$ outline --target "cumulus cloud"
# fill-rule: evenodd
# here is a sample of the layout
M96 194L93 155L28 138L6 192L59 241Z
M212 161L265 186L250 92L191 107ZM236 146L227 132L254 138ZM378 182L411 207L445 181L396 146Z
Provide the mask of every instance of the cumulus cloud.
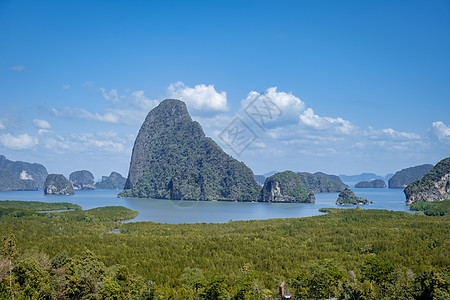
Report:
M134 91L132 94L132 102L134 105L136 107L147 111L153 108L158 105L159 101L155 100L151 100L146 97L144 93L144 91Z
M18 66L13 66L11 69L11 70L16 72L20 72L24 70L25 70L25 66L23 65L16 65Z
M7 148L17 150L29 149L33 147L39 143L39 142L38 138L34 137L31 136L27 134L23 134L16 136L6 133L8 134L4 134L0 135L0 144Z
M348 135L354 133L357 129L357 127L353 125L350 121L345 120L341 118L321 117L314 114L313 108L307 108L299 117L300 123L304 125L312 128L318 130L332 130L338 133L344 134Z
M268 122L273 121L283 122L284 121L292 121L297 122L298 115L305 109L305 103L291 93L282 92L278 92L276 87L269 87L265 93L259 93L255 91L251 91L244 100L241 101L241 107L248 112L259 112L268 116L266 119Z
M369 126L369 130L365 133L370 139L375 140L418 140L421 138L419 134L413 133L403 132L397 131L391 128L376 130Z
M33 121L33 125L37 128L40 129L51 129L51 126L47 121L38 119L34 119Z
M226 92L216 92L214 85L199 84L192 88L179 81L180 82L172 83L168 88L168 93L169 97L181 100L185 102L188 107L202 112L224 112L229 110Z
M450 141L450 126L448 126L444 123L441 121L437 121L432 123L432 127L430 130L431 135L437 138L438 140L443 141Z

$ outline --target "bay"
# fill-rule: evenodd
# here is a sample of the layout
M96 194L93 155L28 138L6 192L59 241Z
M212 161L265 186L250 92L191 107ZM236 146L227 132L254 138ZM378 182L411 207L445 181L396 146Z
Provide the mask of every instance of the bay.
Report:
M312 204L300 203L250 203L214 201L183 201L152 199L128 198L117 198L118 190L100 190L78 191L72 196L45 196L42 190L32 191L0 192L0 200L16 200L50 202L68 202L80 205L84 209L108 206L123 206L139 212L139 215L130 222L149 221L174 224L179 223L223 223L233 220L252 220L278 218L288 218L307 217L321 215L320 208L343 208L335 204L338 193L316 193L316 203ZM356 195L373 202L369 205L362 205L362 209L381 209L410 212L408 207L405 203L405 197L402 189L362 189L352 188Z

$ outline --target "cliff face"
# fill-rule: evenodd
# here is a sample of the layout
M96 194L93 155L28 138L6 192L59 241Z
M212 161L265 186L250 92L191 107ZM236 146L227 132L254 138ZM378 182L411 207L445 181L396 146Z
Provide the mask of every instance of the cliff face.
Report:
M44 186L44 194L49 195L72 195L75 193L72 184L66 179L64 175L60 174L49 174L46 179Z
M300 179L300 177L295 173L291 171L286 171L277 173L267 178L262 189L260 201L263 202L294 202L313 203L315 202L315 198L313 194L308 194Z
M191 119L184 103L178 100L170 99L163 101L148 114L139 132L134 145L129 172L124 191L119 194L120 197L158 198L163 199L251 201L258 201L260 188L256 182L252 171L243 163L236 160L227 154L212 140L206 137L200 125Z
M336 203L338 205L365 205L370 203L367 199L361 197L357 197L351 189L345 188L339 195L337 200Z
M386 185L384 181L380 179L375 179L370 181L362 181L355 184L355 188L386 188Z
M126 181L126 178L125 178L120 174L116 172L112 172L109 176L103 176L102 181L95 184L95 188L98 189L123 189L125 185Z
M298 175L306 189L310 193L326 193L339 192L348 187L341 180L338 176L333 175L329 175L321 172L317 172L313 174L306 172L299 172Z
M26 180L20 179L15 176L8 170L4 169L0 169L0 191L18 191L37 190L38 188L37 184L32 180Z
M72 184L74 188L74 189L85 190L90 190L95 189L94 182L94 177L92 173L86 170L82 170L80 171L76 171L70 174L69 176L69 180Z
M442 160L421 178L411 183L405 188L404 192L406 196L406 204L410 204L419 201L435 202L450 199L450 157Z
M6 159L6 157L0 154L0 169L8 171L12 176L23 183L19 183L15 180L9 181L12 185L8 186L5 179L0 186L0 191L13 190L35 190L38 188L43 188L45 180L48 174L46 169L43 165L35 163L30 163L19 161L13 161ZM16 183L12 183L13 181Z
M388 181L388 188L405 188L409 184L414 181L420 178L432 169L433 165L429 164L421 165L404 169L395 173Z

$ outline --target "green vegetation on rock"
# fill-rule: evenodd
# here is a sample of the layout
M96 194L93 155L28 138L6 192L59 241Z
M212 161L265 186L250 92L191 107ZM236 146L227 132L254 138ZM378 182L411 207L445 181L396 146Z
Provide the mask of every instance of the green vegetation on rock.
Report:
M72 172L69 176L69 180L72 184L74 188L74 189L85 190L90 190L95 189L94 184L94 178L93 174L89 171L85 170L80 170L82 171L78 171Z
M236 160L227 154L211 139L206 137L199 123L192 120L188 113L186 106L181 100L168 99L163 101L147 115L134 144L129 173L124 191L119 194L120 197L131 197L188 200L217 200L240 201L257 201L260 193L260 188L256 182L252 171L242 162Z
M406 203L409 204L419 201L442 201L450 198L450 157L447 157L439 162L427 173L421 178L411 183L405 188L404 192L406 196Z
M13 161L6 159L6 157L0 154L0 191L31 190L35 190L43 187L46 178L48 174L46 169L43 165L35 163L30 163L19 161Z
M44 184L44 194L49 195L72 195L75 193L72 184L66 179L64 175L60 174L49 174L46 179L45 183Z
M336 200L336 204L339 205L365 205L370 203L367 199L361 197L357 197L352 190L346 188L338 195L338 199Z
M297 174L301 177L300 178L308 193L326 193L339 192L349 186L344 184L338 176L326 174L321 172L317 172L313 174L306 172L301 172Z
M313 196L309 196L299 176L295 173L291 171L285 171L274 174L266 179L263 187L261 193L261 197L260 201L265 202L314 202Z

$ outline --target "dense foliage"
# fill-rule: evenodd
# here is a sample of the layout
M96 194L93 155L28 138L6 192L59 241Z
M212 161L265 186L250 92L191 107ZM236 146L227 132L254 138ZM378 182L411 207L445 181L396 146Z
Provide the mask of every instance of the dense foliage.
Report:
M434 216L446 216L450 215L450 200L448 199L441 202L427 202L419 201L414 203L410 205L410 210L417 211L423 211L425 215Z
M260 189L251 170L243 163L226 154L212 139L206 137L199 123L192 120L184 103L178 100L170 99L163 101L149 113L140 130L134 145L128 179L124 191L118 195L124 197L156 198L163 199L253 201L258 201Z
M261 193L261 197L260 201L265 202L311 202L308 194L299 176L295 173L291 171L285 171L274 174L266 179L263 187Z
M450 196L450 157L444 159L439 162L427 173L419 179L411 183L406 187L404 191L407 198L411 197L413 194L428 191L432 192L436 189L436 185L441 181L442 189L444 193L447 193L447 196Z
M317 172L313 174L306 172L301 172L297 174L300 178L308 193L326 193L339 192L343 190L343 189L347 187L341 180L338 176L333 175L329 175L321 172Z
M414 181L420 178L432 169L434 165L428 164L427 164L406 168L396 172L388 181L388 188L405 188L409 184Z
M310 218L231 222L224 224L159 224L150 222L132 223L113 222L112 220L125 218L126 208L111 207L92 210L33 214L19 217L0 216L0 232L4 239L4 250L0 260L0 298L10 298L10 282L17 299L255 299L278 299L278 285L285 280L296 299L321 299L335 296L344 299L376 299L382 295L384 299L449 299L450 242L448 236L450 221L448 216L436 217L380 210L349 209L345 210L330 209L330 214ZM91 220L77 217L82 213L92 216ZM117 216L106 218L116 210ZM119 230L118 234L110 233L112 229ZM40 210L38 203L32 208ZM9 262L11 262L11 277L9 271Z

